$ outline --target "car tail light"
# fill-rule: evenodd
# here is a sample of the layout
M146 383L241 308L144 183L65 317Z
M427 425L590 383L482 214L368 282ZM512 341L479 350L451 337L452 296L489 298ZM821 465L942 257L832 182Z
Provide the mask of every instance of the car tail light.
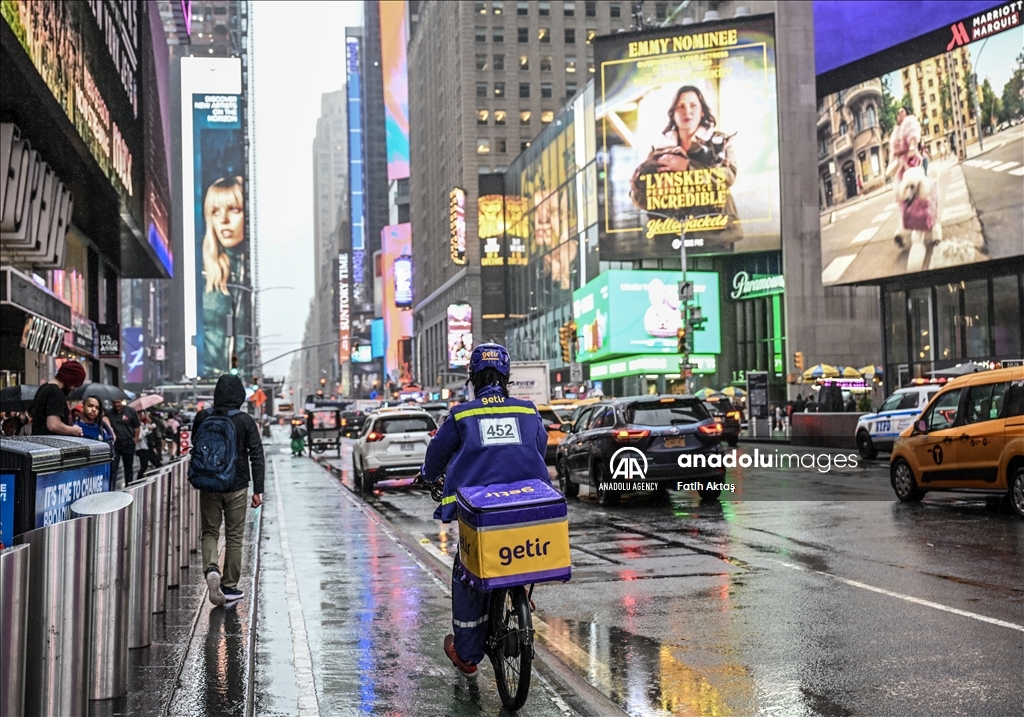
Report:
M428 433L429 436L433 437L436 435L437 431L437 429L433 429L435 430L430 430Z
M613 434L614 439L619 442L627 442L649 437L650 431L645 429L641 430L635 430L623 429L614 431Z
M699 426L699 431L706 435L720 435L722 432L722 427L718 422L711 424L706 424Z
M366 437L366 442L375 442L380 441L384 438L384 434L374 431L370 431Z
M741 415L739 411L729 411L726 415L730 418L737 420L741 420Z

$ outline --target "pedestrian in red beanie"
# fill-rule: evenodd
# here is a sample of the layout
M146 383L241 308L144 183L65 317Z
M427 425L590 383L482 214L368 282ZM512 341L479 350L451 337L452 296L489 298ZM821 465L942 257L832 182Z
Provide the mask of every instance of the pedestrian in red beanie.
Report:
M32 426L32 435L62 435L82 437L82 427L70 424L70 413L67 398L72 391L84 383L87 374L81 363L75 360L66 360L53 379L39 388L34 399Z

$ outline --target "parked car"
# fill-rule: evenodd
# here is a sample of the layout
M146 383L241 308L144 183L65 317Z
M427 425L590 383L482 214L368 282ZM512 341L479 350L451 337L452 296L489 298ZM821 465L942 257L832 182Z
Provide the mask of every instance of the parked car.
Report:
M544 404L536 405L538 412L547 432L547 445L545 455L545 462L549 465L554 465L557 448L559 444L566 435L561 431L561 426L564 421L552 407Z
M347 438L358 436L361 432L366 419L366 414L361 410L350 410L348 411L342 411L340 424L341 426L342 435Z
M589 483L595 491L601 506L617 503L623 489L606 485L627 483L657 483L659 490L666 490L678 481L721 481L725 475L725 468L680 468L678 458L685 454L704 455L721 454L721 427L698 398L686 395L640 396L614 399L581 408L573 424L562 424L567 437L557 446L556 465L561 490L567 496L578 496L580 483ZM647 469L642 480L614 475L610 464L614 453L625 446L635 448L646 457ZM700 490L701 498L717 498L719 490Z
M367 418L362 432L353 444L353 481L358 490L366 493L371 492L379 481L396 478L416 476L423 462L428 444L436 431L437 424L427 412L417 408L405 409L386 409L372 413Z
M738 444L741 428L742 412L734 407L729 398L719 397L709 397L705 402L705 408L710 407L712 411L717 412L721 417L722 429L722 439L726 441L730 447L734 447Z
M874 460L878 453L890 451L897 436L912 424L928 402L938 391L940 387L934 383L898 389L884 401L881 407L859 418L855 429L856 443L860 456L866 460Z

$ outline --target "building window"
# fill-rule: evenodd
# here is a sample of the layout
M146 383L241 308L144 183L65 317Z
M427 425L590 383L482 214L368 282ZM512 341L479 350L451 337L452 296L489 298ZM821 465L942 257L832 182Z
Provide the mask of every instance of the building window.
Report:
M529 2L519 1L517 4L517 15L522 16L527 16L529 9Z
M938 114L937 110L936 108L932 108L931 112L931 116L932 118L936 118Z
M500 138L496 140L496 153L507 153L507 140L504 138Z
M540 56L540 70L543 72L550 72L552 69L552 56Z
M494 43L504 43L504 29L500 27L494 27L492 30L492 38Z
M564 28L564 42L569 45L574 44L576 40L575 28Z
M520 151L522 152L529 148L531 144L531 142L527 140L523 140L520 144Z
M930 78L928 80L928 87L933 87L934 85L934 79Z
M494 82L494 97L505 97L505 82Z
M480 155L485 154L489 154L491 150L489 138L478 138L477 149L477 154Z
M569 17L575 16L575 2L563 2L563 8L564 16Z
M548 82L541 82L541 98L546 99L550 99L552 96L552 83Z
M656 18L660 20L664 20L667 16L667 12L666 3L661 2L656 4Z
M486 43L487 39L487 29L484 27L475 27L475 42L480 43Z
M499 1L491 2L492 12L495 15L503 15L503 2Z
M517 38L519 43L529 43L529 28L521 27L517 29Z
M530 83L519 83L519 98L530 98Z
M566 99L571 98L577 91L577 83L574 81L566 81L566 93L565 95Z
M503 54L494 54L493 57L493 68L496 70L505 70L505 65L504 61L505 57Z
M519 59L519 66L521 71L525 71L529 70L529 55L521 55Z
M550 2L543 1L538 3L538 14L541 16L550 16Z
M859 110L858 110L853 113L855 132L858 133L862 130L862 123L861 114Z
M544 43L550 43L550 28L539 28L538 33L538 38L539 42Z
M876 115L876 111L874 105L868 105L865 112L866 120L866 124L868 128L874 128L877 124Z
M593 41L597 34L597 30L588 28L586 31L586 44L591 45Z
M477 125L488 125L489 111L485 109L477 110Z
M548 124L553 121L554 115L554 110L543 110L541 113L541 118L542 124L546 126Z
M934 93L930 93L929 98L930 102L935 102L936 100L936 96Z
M575 73L577 68L576 67L576 59L575 55L565 55L565 71L568 73Z
M479 71L483 71L488 69L488 56L485 54L476 54L476 69Z
M484 82L476 82L476 98L488 98L488 83Z
M486 15L487 13L487 7L485 2L475 2L475 12L479 14Z
M621 7L620 3L610 3L610 16L613 18L617 18L621 17Z
M520 113L520 125L527 126L531 124L531 119L532 113L528 110L521 110Z
M507 114L505 110L494 110L494 124L498 126L504 126L506 123L506 116Z
M841 121L840 126L840 136L844 136L848 133L848 128L847 124L844 119L844 121Z
M585 17L597 17L597 2L589 1L585 3Z

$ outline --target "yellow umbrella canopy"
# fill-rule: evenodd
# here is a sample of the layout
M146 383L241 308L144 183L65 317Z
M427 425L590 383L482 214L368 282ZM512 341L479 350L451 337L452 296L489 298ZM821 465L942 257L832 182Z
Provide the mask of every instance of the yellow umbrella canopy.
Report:
M840 377L840 372L836 367L826 364L819 364L809 368L802 373L805 380L813 380L819 378L836 378Z
M859 370L852 367L847 366L841 368L841 378L862 378L862 374Z
M742 389L737 387L732 386L728 386L722 389L721 389L720 393L724 394L732 398L745 396L746 392Z
M859 371L864 378L870 379L883 374L883 370L875 365L868 365L859 369Z

